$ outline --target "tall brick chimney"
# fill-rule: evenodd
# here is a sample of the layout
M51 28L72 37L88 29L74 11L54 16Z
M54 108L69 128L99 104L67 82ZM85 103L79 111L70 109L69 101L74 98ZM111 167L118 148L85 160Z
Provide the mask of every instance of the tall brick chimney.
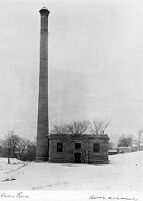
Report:
M38 108L38 112L37 131L37 138L36 157L36 161L47 161L48 159L48 136L49 132L48 117L48 16L50 12L44 7L39 11L41 16L41 23L40 42L40 66L39 85L39 93Z

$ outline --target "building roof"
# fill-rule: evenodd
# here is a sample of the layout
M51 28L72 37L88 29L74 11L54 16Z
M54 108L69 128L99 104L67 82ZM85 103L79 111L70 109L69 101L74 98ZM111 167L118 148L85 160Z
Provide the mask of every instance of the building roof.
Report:
M87 139L104 139L109 140L109 138L107 134L99 135L84 134L51 134L47 137L50 139L64 139L62 140L66 139L70 139L68 140L73 139L82 139L80 140L84 139L82 140Z

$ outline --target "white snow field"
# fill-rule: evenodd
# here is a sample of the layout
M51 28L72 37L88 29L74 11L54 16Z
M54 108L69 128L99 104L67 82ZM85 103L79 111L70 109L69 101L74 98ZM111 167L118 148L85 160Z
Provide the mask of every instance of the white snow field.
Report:
M143 191L143 152L141 151L139 152L135 152L115 155L109 156L110 162L109 164L100 165L80 164L68 164L52 163L44 162L46 163L25 162L19 161L16 159L11 159L12 164L8 165L6 160L8 159L0 158L0 190L57 190L70 190L77 191L75 190L100 191Z

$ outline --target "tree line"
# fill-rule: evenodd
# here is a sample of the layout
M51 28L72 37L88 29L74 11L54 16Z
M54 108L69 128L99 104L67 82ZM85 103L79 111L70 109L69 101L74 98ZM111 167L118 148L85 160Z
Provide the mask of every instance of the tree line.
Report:
M10 164L10 158L16 158L20 160L27 161L31 161L35 160L36 146L36 140L34 141L28 140L30 139L19 137L17 134L16 135L14 130L10 130L12 131L8 131L8 132L3 139L0 140L0 147L1 157L7 157L8 159L8 164Z
M70 123L58 125L54 125L51 131L49 132L52 134L83 134L85 133L100 135L104 134L106 129L107 129L110 123L109 121L105 120L95 120L91 122L89 121L84 120L82 121L74 121Z
M143 130L138 130L137 134L136 136L123 134L118 138L117 147L129 147L136 146L140 152L141 149L142 151L143 149ZM116 145L112 142L109 142L109 149L115 149Z

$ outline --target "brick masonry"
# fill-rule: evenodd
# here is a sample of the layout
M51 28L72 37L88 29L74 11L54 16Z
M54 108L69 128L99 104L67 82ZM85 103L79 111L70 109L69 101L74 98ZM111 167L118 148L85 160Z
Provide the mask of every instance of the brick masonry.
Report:
M47 161L48 159L48 135L49 131L48 124L48 18L49 12L46 8L42 8L39 12L40 12L41 18L41 24L40 43L40 65L39 84L39 93L38 108L38 112L37 131L37 140L36 157L36 161Z

